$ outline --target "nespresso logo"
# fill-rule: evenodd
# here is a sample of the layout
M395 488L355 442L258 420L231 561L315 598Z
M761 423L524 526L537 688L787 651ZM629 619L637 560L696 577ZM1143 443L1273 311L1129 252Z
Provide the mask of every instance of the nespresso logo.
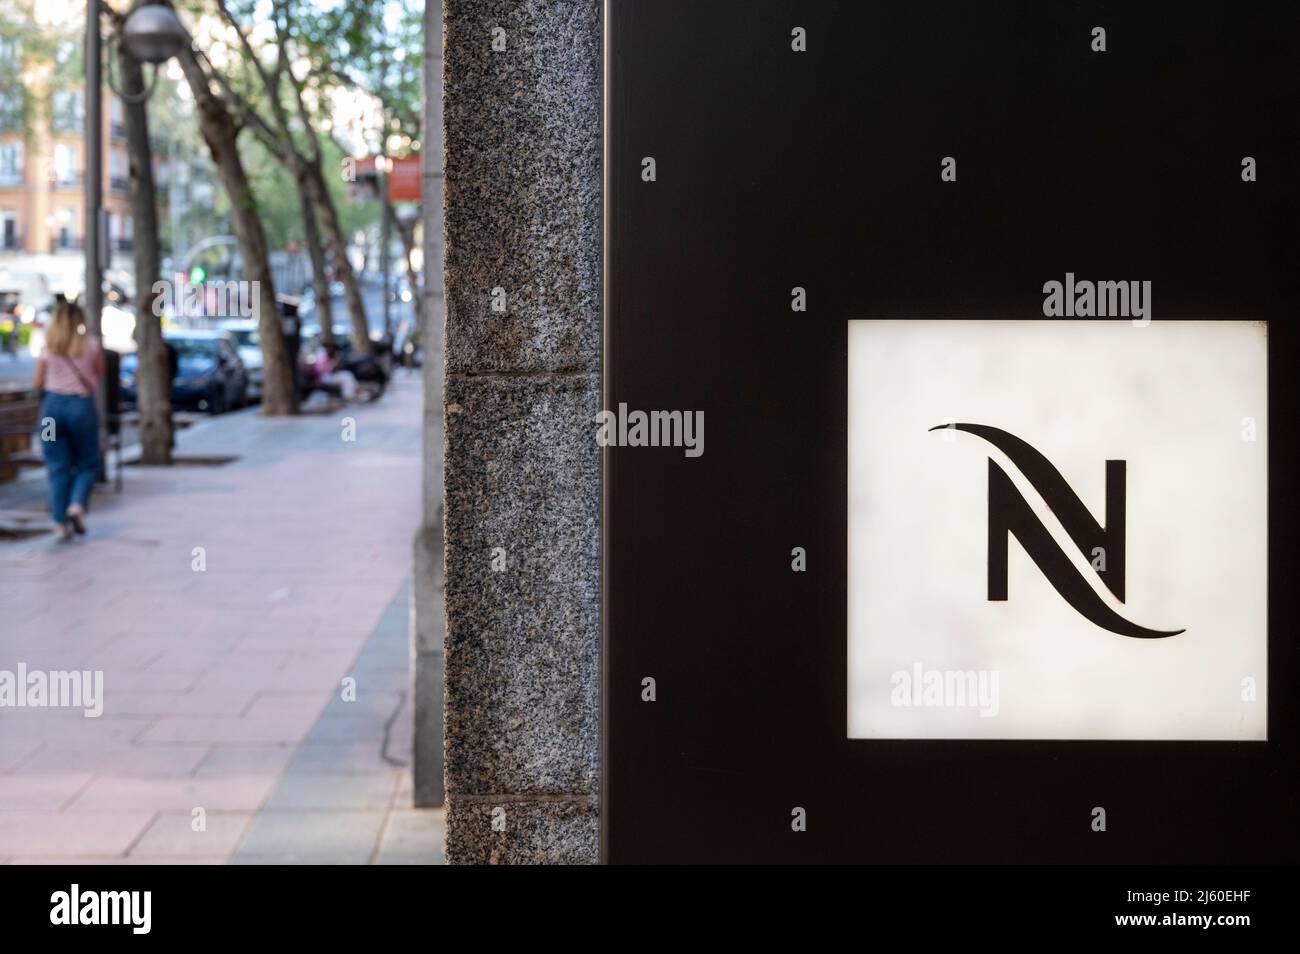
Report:
M1001 467L990 457L988 475L988 601L1007 601L1008 534L1013 534L1056 591L1083 617L1114 634L1137 638L1161 638L1177 635L1185 630L1162 631L1145 628L1120 616L1101 598L1047 529ZM980 437L1007 456L1045 502L1102 583L1120 603L1125 603L1126 461L1106 461L1106 525L1099 524L1052 463L1027 442L999 428L979 424L955 423L936 426L930 430L954 429Z

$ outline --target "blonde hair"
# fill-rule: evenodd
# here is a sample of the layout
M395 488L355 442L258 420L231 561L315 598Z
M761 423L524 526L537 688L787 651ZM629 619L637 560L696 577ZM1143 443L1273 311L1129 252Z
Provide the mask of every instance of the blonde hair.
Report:
M51 354L75 358L79 356L85 347L86 335L85 313L79 305L71 302L62 302L56 308L46 335L46 348Z

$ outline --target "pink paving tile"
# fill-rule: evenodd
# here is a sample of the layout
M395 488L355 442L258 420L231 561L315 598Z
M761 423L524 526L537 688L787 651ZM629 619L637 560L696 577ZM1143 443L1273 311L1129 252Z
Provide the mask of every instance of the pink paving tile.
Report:
M55 855L35 856L25 855L14 857L3 863L11 865L71 865L76 866L97 865L223 865L227 863L227 855L193 856L150 856L133 854L128 856L112 855L81 855L59 856Z
M334 688L345 671L345 666L332 664L325 669L298 666L271 670L240 671L219 669L203 674L195 683L194 692L228 691L246 689L261 692L283 692L287 693L312 691L327 693Z
M118 672L145 669L164 654L165 650L157 647L135 647L119 650L109 643L86 657L82 665L84 668Z
M167 692L129 691L115 692L110 688L106 689L105 711L117 715L187 716L194 715L238 715L248 708L256 697L256 691L247 689L238 689L233 687L183 693Z
M117 716L107 713L97 718L83 718L79 711L46 709L42 710L13 710L0 721L0 741L21 739L63 743L71 747L100 745L137 740L157 719L150 716Z
M0 813L28 811L57 811L72 800L91 781L92 775L84 772L0 776Z
M196 778L250 775L279 774L292 758L295 748L290 744L237 744L219 744L212 746L210 754L199 764L194 773Z
M191 812L161 812L131 850L129 857L151 856L168 860L178 857L220 856L225 858L234 852L254 816L254 812L221 812L207 811L201 821L202 830L195 831L197 821Z
M338 636L328 637L313 635L296 635L276 632L251 632L242 638L233 649L234 652L280 651L292 654L335 653L355 653L360 647L362 639L355 635L343 637Z
M142 739L146 742L201 741L214 743L237 742L296 742L304 736L307 727L282 723L268 723L242 718L214 717L163 717Z
M352 665L364 643L364 639L358 639L356 646L346 649L337 649L329 651L320 650L294 653L290 654L283 668L297 671L326 673L346 670Z
M245 713L245 717L250 719L279 720L288 720L308 728L316 721L328 700L329 694L313 691L293 691L283 692L267 691L261 693Z
M51 813L23 811L19 812L0 812L0 853L15 855L69 856L124 855L137 838L153 820L153 812L55 814Z
M42 743L33 739L0 739L0 773L6 773L13 770L41 748Z
M192 673L128 672L115 671L110 681L106 674L106 692L139 690L182 693L192 688L199 677Z
M115 650L151 649L157 652L165 652L180 649L190 649L208 653L223 653L232 650L240 638L236 635L210 633L206 634L188 633L183 634L178 631L164 632L124 633L116 635L108 646Z
M199 675L220 666L228 655L227 653L210 651L192 647L186 647L161 651L144 667L147 672L175 672Z
M263 694L240 717L161 717L139 740L146 743L191 741L214 742L296 742L302 739L315 721L326 700L325 695L290 693Z
M211 746L205 743L177 743L154 745L115 744L92 746L71 746L56 744L46 745L21 765L21 773L50 773L83 771L116 777L186 777L191 775L210 753Z
M235 776L222 778L135 779L119 778L100 778L91 783L67 809L68 813L95 812L126 812L146 809L157 810L189 811L198 806L208 811L231 810L254 810L260 807L275 785L276 776L269 773L262 775Z

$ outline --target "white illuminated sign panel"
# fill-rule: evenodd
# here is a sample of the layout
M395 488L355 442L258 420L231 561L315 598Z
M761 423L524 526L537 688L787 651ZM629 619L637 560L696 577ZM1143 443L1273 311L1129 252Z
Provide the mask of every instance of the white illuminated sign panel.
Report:
M1032 320L859 320L850 322L848 396L848 735L853 738L956 739L1259 740L1267 737L1267 325L1253 321Z

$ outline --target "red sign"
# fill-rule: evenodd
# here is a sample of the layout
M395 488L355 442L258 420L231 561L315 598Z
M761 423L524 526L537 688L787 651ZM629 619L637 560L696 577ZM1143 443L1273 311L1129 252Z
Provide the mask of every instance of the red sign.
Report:
M415 156L389 159L390 167L388 178L388 187L389 201L393 203L404 202L418 203L421 199L421 169L420 156Z

